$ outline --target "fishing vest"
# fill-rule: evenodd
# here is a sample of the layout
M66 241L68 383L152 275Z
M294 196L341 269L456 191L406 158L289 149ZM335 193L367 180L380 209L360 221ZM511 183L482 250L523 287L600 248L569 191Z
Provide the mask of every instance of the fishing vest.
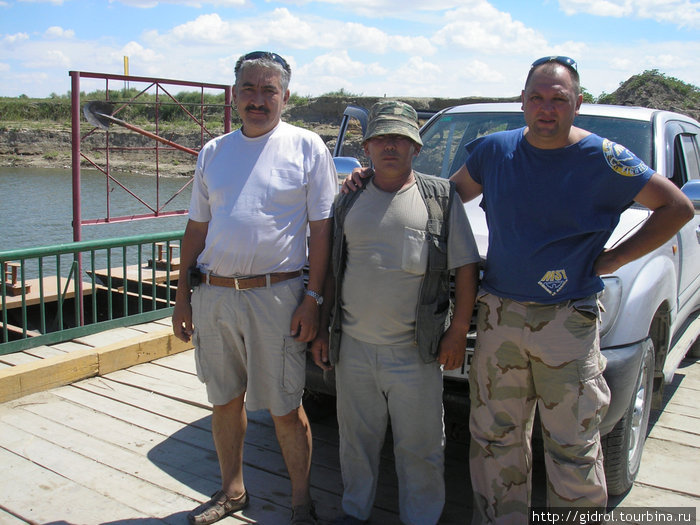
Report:
M418 348L424 362L429 363L436 360L441 337L449 323L448 316L450 309L450 271L447 266L447 250L448 228L450 208L455 194L454 183L447 180L414 172L418 190L427 208L426 242L428 242L428 264L421 284L416 313L414 343ZM344 222L348 212L371 179L367 178L362 180L362 186L357 191L339 195L335 203L332 249L332 272L335 285L335 296L332 312L329 339L329 356L332 363L338 363L340 343L342 332L342 313L340 302L347 252L347 248L344 235Z

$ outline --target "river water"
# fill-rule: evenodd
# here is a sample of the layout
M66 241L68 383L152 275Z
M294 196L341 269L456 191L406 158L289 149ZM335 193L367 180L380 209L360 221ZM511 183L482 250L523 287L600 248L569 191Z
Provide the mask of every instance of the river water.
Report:
M0 251L67 243L73 241L72 220L72 188L71 171L59 169L0 168ZM83 225L82 230L82 240L90 240L178 230L184 229L187 220L186 216L178 216L109 224ZM105 175L95 170L81 170L81 183L82 220L106 218L107 213L107 185ZM112 182L110 186L110 213L112 217L126 215L151 213L147 207L133 198L118 185ZM156 176L120 174L114 176L143 200L155 208L156 196ZM161 206L189 180L183 177L161 177L159 182ZM191 191L189 186L166 207L164 211L188 209Z

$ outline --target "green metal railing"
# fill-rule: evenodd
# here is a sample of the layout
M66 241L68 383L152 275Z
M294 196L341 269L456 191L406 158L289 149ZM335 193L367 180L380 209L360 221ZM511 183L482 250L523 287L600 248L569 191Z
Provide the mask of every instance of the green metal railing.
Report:
M174 252L178 248L184 231L172 231L162 233L81 242L0 252L0 289L2 310L0 314L0 355L17 352L42 345L58 343L112 328L151 321L170 315L173 309L175 288L170 281L177 280L178 274Z

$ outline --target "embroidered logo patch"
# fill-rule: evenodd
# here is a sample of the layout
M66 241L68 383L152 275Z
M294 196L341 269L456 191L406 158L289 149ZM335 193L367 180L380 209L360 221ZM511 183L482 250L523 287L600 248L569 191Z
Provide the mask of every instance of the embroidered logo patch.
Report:
M538 283L541 286L551 295L553 296L559 293L563 287L567 284L568 280L566 273L564 269L558 270L551 270L545 273Z
M602 146L606 162L615 172L623 176L630 177L637 176L645 172L648 168L645 163L638 158L625 147L607 139L604 139Z

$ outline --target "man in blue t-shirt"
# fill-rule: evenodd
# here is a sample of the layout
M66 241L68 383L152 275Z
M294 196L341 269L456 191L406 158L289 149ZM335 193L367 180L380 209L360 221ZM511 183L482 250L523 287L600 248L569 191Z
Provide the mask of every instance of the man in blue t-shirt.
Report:
M470 417L470 470L475 498L474 523L527 523L531 483L531 434L536 402L540 409L548 482L549 507L607 507L607 494L598 426L608 406L610 393L602 374L606 363L599 350L597 294L604 288L600 275L607 274L662 245L694 215L692 204L668 179L656 173L625 148L572 125L582 100L576 63L568 57L546 57L533 63L521 96L526 128L488 135L475 146L465 165L451 177L464 203L481 194L489 228L489 249L479 300L478 336L470 373L471 404ZM626 241L606 251L604 246L624 210L634 199L654 212L641 229Z

